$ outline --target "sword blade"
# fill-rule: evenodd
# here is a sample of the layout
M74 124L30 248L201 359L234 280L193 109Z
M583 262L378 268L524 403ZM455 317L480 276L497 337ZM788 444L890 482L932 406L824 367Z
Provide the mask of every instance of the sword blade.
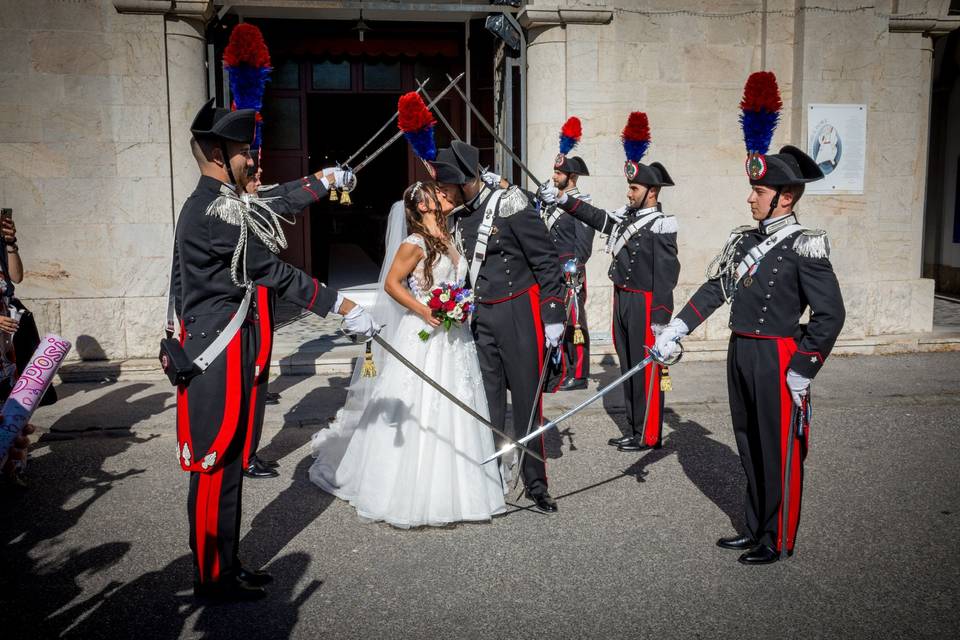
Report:
M517 164L534 182L539 187L542 183L522 161L518 155L507 145L492 126L479 111L477 107L468 99L466 95L460 87L456 86L456 90L474 115L495 140L499 144L504 148ZM451 78L448 73L447 78Z
M433 113L439 118L446 128L453 140L460 140L459 136L446 118L442 113L438 105L433 109ZM431 101L430 95L426 90L422 90L421 93L426 100Z
M450 401L486 427L509 442L511 447L520 446L524 451L544 463L542 457L512 438L479 414L471 407L459 399L402 355L391 345L379 335L375 335L372 339L401 363L425 382Z
M784 561L788 556L789 509L790 501L790 485L794 440L796 437L796 418L791 420L788 432L787 452L782 491L781 520L781 542L780 559ZM798 416L802 422L802 408L795 407L795 411L794 416Z
M360 163L356 167L352 168L352 172L356 174L363 168L400 138L404 133L398 130L388 141L369 155ZM450 84L434 98L431 102L427 104L427 108L430 109L451 90L455 88L459 90L457 84L464 76L465 72L459 74L456 78L452 79L447 75L450 80Z
M551 428L555 427L559 424L582 410L605 395L654 361L653 355L648 355L645 359L600 390L593 396L582 402L555 419L538 428L516 442L521 445ZM514 444L507 444L496 453L484 460L485 464L509 452L514 448Z
M390 119L353 154L346 160L341 165L348 166L358 156L386 130L399 116L399 110L397 110ZM416 91L419 92L426 97L425 86L429 83L430 79L428 76L422 83L417 80L417 87Z

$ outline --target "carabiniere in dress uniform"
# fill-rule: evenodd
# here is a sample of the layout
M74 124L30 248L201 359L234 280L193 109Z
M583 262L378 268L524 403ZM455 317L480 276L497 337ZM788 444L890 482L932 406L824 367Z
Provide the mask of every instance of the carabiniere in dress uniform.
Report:
M541 198L548 202L556 201L561 209L600 232L609 235L608 250L613 257L607 274L614 285L613 312L613 336L621 370L624 374L647 357L647 350L654 346L656 333L669 321L673 310L673 291L678 281L680 266L677 254L677 219L664 213L658 199L661 188L674 185L665 167L657 161L647 165L640 162L650 142L648 118L643 112L633 112L622 134L626 159L624 173L627 180L629 204L616 212L608 212L580 199L559 193L556 188L541 189ZM662 437L664 388L661 365L651 365L644 370L644 375L631 377L623 384L629 433L608 442L620 451L639 451L650 447L661 448Z
M801 508L804 459L809 448L810 383L824 364L844 324L845 312L840 288L829 259L829 245L825 231L809 229L799 223L794 209L806 183L824 178L821 170L811 158L793 146L783 146L777 154L766 155L780 103L774 74L760 71L749 78L741 106L748 157L746 167L752 190L748 200L757 226L740 226L732 231L724 247L708 270L707 279L658 338L657 350L666 357L678 341L701 324L725 302L730 302L730 339L727 362L729 401L738 451L748 480L745 504L747 532L717 541L719 547L744 551L739 560L745 564L767 564L790 556L794 550ZM809 324L800 324L801 316L809 308Z

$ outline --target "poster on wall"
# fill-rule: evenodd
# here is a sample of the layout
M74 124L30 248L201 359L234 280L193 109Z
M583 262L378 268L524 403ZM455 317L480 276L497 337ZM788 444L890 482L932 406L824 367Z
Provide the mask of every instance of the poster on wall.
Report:
M806 194L818 194L852 195L863 193L864 181L866 135L866 104L808 104L808 143L807 152L817 163L825 175L825 179L808 184Z

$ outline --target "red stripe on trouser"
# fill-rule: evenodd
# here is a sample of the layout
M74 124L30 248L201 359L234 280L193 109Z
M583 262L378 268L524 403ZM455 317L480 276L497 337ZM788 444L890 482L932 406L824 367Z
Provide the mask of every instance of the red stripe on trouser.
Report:
M213 582L218 580L220 576L220 568L218 536L220 496L222 483L223 467L211 473L199 474L196 501L195 525L196 545L196 557L200 582Z
M241 362L242 354L241 337L243 333L242 327L233 338L227 348L226 353L226 388L225 392L223 418L215 439L209 450L217 454L216 466L220 466L228 446L233 439L237 430L240 417L241 406L243 366ZM194 470L201 471L199 467L202 456L195 452Z
M576 358L575 377L577 379L583 378L584 344L575 345Z
M786 372L791 358L798 348L793 338L777 338L779 370L782 377L780 387L780 446L781 478L780 505L778 509L775 542L776 551L781 551L784 519L783 510L783 499L786 492L785 482L788 465L790 470L787 522L787 547L789 551L793 549L799 522L802 488L803 460L809 435L809 429L805 433L804 442L794 439L791 459L787 461L788 439L794 437L793 430L794 405L790 391L786 384Z
M575 378L580 379L584 378L583 370L585 351L585 344L577 344L575 347L576 358L575 356ZM584 275L584 281L582 287L583 297L582 306L585 307L586 303L586 279ZM578 308L577 313L578 321L583 314L581 313L582 309ZM582 304L579 299L575 302L578 306Z
M188 389L187 385L178 385L176 395L177 427L178 455L178 460L185 471L187 467L183 462L183 447L185 443L190 451L191 456L195 455L192 440L190 436L190 428L188 394ZM180 327L180 344L183 345L185 340L186 335L185 326L181 320Z
M644 417L645 425L643 437L644 443L650 446L656 445L659 441L662 409L661 404L661 394L659 382L660 376L660 365L651 364L644 369L644 393L650 396L645 398L647 409ZM655 344L651 326L651 314L652 292L643 292L645 303L645 315L644 324L645 328L644 345L652 348ZM651 376L654 376L653 386L651 391Z
M249 402L248 416L242 462L244 467L248 467L255 424L257 417L256 404L258 393L258 377L264 374L264 370L271 352L272 340L271 314L269 307L270 290L266 287L257 286L257 294L258 324L260 343L255 363L255 369L256 375L252 383L251 396Z
M534 285L528 292L530 299L538 349L538 377L542 371L542 367L547 366L544 361L544 352L545 340L541 314L540 310L539 289L539 285ZM543 423L542 404L542 398L537 397L537 411L539 424ZM539 438L542 457L546 460L545 443L543 434ZM546 465L544 465L544 481L547 481L546 469Z

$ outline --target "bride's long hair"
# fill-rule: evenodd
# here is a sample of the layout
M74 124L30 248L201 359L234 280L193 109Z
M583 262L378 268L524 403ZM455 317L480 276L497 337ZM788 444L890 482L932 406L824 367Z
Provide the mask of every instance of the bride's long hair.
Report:
M437 194L437 185L433 182L418 182L405 189L403 196L403 202L408 233L415 233L421 236L424 240L426 248L426 258L425 281L428 288L433 286L432 268L437 262L442 254L447 252L446 244L449 239L446 218L441 209ZM423 221L423 215L417 206L422 203L434 214L437 227L443 237L439 238L433 235L426 227Z

